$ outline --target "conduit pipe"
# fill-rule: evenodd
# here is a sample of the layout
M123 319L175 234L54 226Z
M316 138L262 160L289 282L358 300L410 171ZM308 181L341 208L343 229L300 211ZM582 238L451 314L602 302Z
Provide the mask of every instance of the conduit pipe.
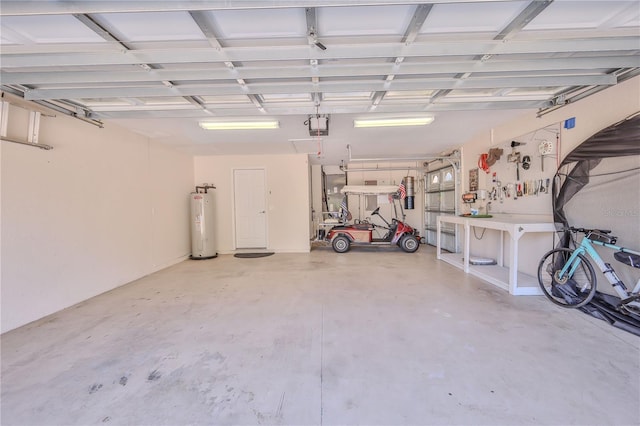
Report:
M408 170L426 171L426 167L408 166L410 167L400 167L396 166L392 167L379 167L359 168L355 168L349 169L343 162L340 166L340 169L345 172L371 171L386 171L403 170L410 171Z
M454 150L450 155L442 156L444 155L429 155L413 157L398 157L376 158L352 158L351 146L348 143L347 148L349 156L349 162L385 162L406 161L433 160L443 160L449 162L457 173L459 170L459 165L458 163L460 159L458 150ZM425 167L396 167L398 166L384 168L354 169L349 170L344 164L343 160L340 167L344 172L355 171L370 171L393 170L425 170Z
M0 94L0 99L6 101L13 105L32 111L41 112L44 116L55 117L55 115L51 115L51 111L58 112L96 126L100 128L105 127L101 121L86 117L81 115L76 112L50 102L44 101L31 101L27 100L15 93L11 93L4 88Z
M16 140L4 137L3 136L0 140L1 141L2 141L20 144L28 146L35 147L46 150L52 150L54 146L44 144L36 143L32 143L24 141Z

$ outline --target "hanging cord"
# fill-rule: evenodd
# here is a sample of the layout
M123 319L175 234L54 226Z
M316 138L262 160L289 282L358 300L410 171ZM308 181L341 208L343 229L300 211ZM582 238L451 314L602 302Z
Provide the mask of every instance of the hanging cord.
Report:
M324 211L329 211L328 205L328 201L326 187L326 182L327 176L323 168L321 170L322 190L322 202L324 206Z
M476 227L473 227L472 225L474 236L477 240L481 240L483 238L486 231L486 228L483 228L481 235L480 234L479 238L476 232Z
M317 130L317 134L318 148L317 157L321 157L322 153L321 140L320 138L321 134L320 125L319 104L317 104L316 107Z

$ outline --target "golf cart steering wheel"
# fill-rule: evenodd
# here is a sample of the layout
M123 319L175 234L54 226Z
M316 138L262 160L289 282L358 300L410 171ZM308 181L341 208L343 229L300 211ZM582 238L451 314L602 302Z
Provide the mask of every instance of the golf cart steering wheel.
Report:
M379 211L380 207L378 206L372 213L372 215L378 215L379 213Z

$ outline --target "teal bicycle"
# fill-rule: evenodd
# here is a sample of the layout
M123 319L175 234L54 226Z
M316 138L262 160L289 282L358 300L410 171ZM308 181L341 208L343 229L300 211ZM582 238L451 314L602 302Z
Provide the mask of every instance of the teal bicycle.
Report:
M596 279L594 267L587 257L591 259L604 275L621 299L618 309L624 313L640 314L640 278L631 292L616 274L614 269L609 263L605 263L593 247L600 246L615 250L614 257L617 261L636 268L640 268L640 252L615 245L617 237L610 235L611 230L604 230L577 228L571 227L569 231L574 234L583 232L584 236L575 249L565 248L557 248L546 253L542 258L538 267L538 281L543 292L552 302L563 307L576 308L582 307L590 302L596 291Z

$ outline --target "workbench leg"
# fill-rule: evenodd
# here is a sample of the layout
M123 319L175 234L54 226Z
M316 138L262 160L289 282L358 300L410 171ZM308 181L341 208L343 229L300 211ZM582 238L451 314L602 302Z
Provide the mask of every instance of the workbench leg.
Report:
M498 266L503 267L504 265L504 231L500 231L500 239L499 252L498 261L497 259Z
M464 258L463 265L463 269L465 273L469 273L469 267L470 245L470 228L469 224L465 222L464 228L465 230L465 235L463 253Z
M518 268L518 245L519 237L511 237L510 248L509 273L509 293L513 295L515 294L517 286Z

